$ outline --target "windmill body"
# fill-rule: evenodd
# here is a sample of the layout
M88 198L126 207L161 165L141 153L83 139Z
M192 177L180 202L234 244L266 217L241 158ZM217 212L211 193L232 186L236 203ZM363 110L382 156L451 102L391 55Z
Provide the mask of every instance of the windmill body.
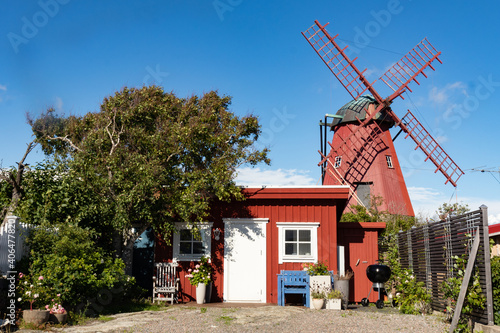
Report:
M350 197L348 205L359 204L357 199L368 208L370 204L370 196L381 196L384 200L378 209L401 215L413 216L414 213L389 129L395 124L387 115L378 115L362 130L357 130L359 123L357 119L365 119L366 114L365 110L369 109L372 104L374 109L376 102L372 96L361 96L361 97L345 105L337 112L337 116L331 124L331 129L334 133L333 138L330 144L331 150L328 156L323 185L344 185L342 178L348 183L353 185L354 196ZM357 133L350 138L352 132ZM349 139L349 145L344 144Z
M420 83L416 80L420 76L427 77L423 70L430 68L434 70L432 63L439 60L440 53L425 39L381 76L380 80L393 90L392 94L384 99L378 93L364 75L365 70L361 71L354 65L354 60L349 59L344 51L347 47L341 48L335 41L338 35L333 37L325 29L328 24L322 25L317 22L302 34L354 100L343 106L334 117L334 121L329 125L334 132L333 140L329 143L331 149L328 154L321 152L324 184L350 185L350 197L347 209L353 204L368 205L367 199L371 196L381 196L385 202L381 208L395 214L413 216L414 214L389 129L394 126L398 126L409 137L413 139L417 146L436 167L435 172L440 171L454 187L463 172L409 110L401 119L391 109L392 101L399 97L403 98L402 93L410 92L409 83Z

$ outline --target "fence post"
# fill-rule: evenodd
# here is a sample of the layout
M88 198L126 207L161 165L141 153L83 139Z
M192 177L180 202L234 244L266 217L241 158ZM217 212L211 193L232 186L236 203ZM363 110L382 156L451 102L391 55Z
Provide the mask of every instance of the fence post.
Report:
M452 333L456 329L461 313L465 297L468 287L471 276L475 263L480 243L480 232L479 227L477 227L471 251L470 252L466 268L462 282L459 295L455 309L449 332Z
M481 205L480 208L482 215L483 239L485 267L486 290L487 304L487 309L488 325L494 325L493 304L493 298L491 269L490 252L489 236L488 217L488 209L486 205Z

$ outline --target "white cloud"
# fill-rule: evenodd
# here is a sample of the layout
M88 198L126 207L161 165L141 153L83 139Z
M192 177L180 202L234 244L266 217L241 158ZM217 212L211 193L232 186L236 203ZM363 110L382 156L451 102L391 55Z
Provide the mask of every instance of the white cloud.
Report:
M441 206L444 203L450 202L450 197L432 188L418 187L408 187L408 191L411 199L414 210L416 215L421 215L427 217L435 217L437 208ZM459 202L461 204L467 204L470 210L474 211L479 209L480 206L484 204L488 207L488 224L500 223L500 200L492 200L475 197L462 197Z
M7 91L7 87L5 85L1 85L0 83L0 90L5 91Z
M436 87L432 88L429 93L429 101L440 104L447 104L450 98L450 95L458 91L462 94L467 95L466 91L465 86L462 82L459 81L451 84L448 84L443 88L440 89Z
M435 204L436 199L441 196L441 193L431 188L419 187L408 187L408 192L412 201L415 202L432 202L432 204Z
M61 112L63 108L63 103L62 98L58 97L55 98L55 103L54 107L57 112Z
M306 186L315 185L316 181L308 175L309 171L305 171L292 169L263 170L259 168L244 167L237 170L238 174L236 178L236 184L243 186L255 186L259 187L265 185L272 186L270 185L279 186Z

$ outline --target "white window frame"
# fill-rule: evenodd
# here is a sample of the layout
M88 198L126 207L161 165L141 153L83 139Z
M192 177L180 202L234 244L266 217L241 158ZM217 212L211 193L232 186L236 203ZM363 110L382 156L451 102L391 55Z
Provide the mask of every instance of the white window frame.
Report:
M201 238L202 244L204 248L204 253L200 254L180 254L180 230L184 230L186 229L190 230L194 227L193 223L179 222L175 223L176 231L173 236L173 260L180 261L198 261L204 256L211 257L211 235L213 224L213 222L203 222L194 224L199 228L201 234Z
M276 224L278 228L278 260L279 264L286 262L318 262L318 228L321 224L318 222L277 222ZM304 255L285 255L285 230L311 230L311 254L306 256Z
M336 169L341 167L342 157L343 156L336 156L335 159L334 168Z
M386 161L389 169L390 168L394 168L392 160L392 157L390 155L386 155Z

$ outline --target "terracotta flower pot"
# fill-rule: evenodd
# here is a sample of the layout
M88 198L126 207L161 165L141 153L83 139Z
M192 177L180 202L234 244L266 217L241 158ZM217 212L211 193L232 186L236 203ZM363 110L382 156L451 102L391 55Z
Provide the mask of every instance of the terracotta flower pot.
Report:
M36 325L40 325L48 321L49 317L49 313L50 314L48 310L23 310L23 320L27 323L31 323Z
M49 319L49 321L55 324L62 324L66 323L67 319L67 313L56 313L54 314L50 314Z

